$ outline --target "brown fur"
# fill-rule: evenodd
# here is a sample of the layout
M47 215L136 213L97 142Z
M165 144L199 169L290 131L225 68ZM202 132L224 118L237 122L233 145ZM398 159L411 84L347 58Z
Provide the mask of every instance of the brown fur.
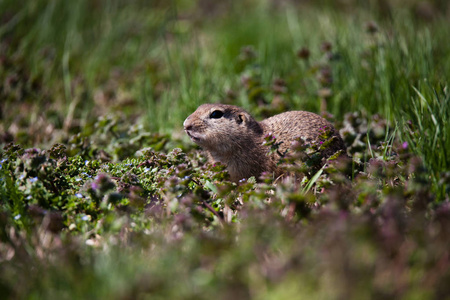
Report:
M236 106L219 104L203 104L184 121L184 129L193 141L206 150L211 161L218 161L225 164L232 180L236 181L253 176L258 176L263 172L273 172L279 176L281 171L276 165L280 155L268 155L268 147L262 145L266 134L271 133L275 136L278 142L282 142L279 147L280 152L287 151L294 140L301 135L306 141L316 141L320 133L319 129L326 126L332 130L332 135L336 137L335 141L323 156L328 157L339 150L345 150L345 146L339 134L329 122L314 113L302 111L291 111L276 115L260 122L255 121L252 116L242 109ZM216 119L210 116L215 111L219 111L222 116Z

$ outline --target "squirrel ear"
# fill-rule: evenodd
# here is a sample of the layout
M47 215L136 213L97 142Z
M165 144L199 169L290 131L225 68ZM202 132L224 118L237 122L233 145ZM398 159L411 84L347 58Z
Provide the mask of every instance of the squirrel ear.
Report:
M247 118L245 114L238 114L238 115L236 119L237 123L239 124L243 123L247 121Z

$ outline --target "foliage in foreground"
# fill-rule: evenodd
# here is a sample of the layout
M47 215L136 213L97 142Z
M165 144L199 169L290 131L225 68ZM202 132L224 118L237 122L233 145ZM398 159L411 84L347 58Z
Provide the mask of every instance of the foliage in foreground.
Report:
M372 119L369 131L363 132L365 120L352 113L345 120L346 136L354 160L344 158L331 160L318 174L302 178L289 177L275 180L265 175L235 184L226 180L227 174L220 165L208 165L196 149L185 148L187 152L177 148L167 152L163 136L144 139L152 143L137 144L138 151L113 164L93 145L87 148L57 144L48 150L26 149L10 144L2 151L0 188L1 202L1 262L0 287L2 294L14 298L85 298L114 298L209 299L213 297L224 299L284 299L288 297L362 299L367 298L442 299L450 294L447 283L449 279L450 209L449 199L438 203L430 189L430 178L421 160L410 153L408 143L386 138L389 127L385 121L378 118ZM306 163L299 168L306 174L317 166ZM357 163L359 157L371 157L366 163ZM368 132L379 132L378 137ZM442 182L447 190L448 182Z

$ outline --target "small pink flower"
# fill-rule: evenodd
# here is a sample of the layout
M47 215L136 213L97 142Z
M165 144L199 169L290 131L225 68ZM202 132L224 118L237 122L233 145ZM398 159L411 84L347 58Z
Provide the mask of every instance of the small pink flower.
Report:
M403 149L407 149L408 147L408 142L404 141L406 142L403 142L402 147Z

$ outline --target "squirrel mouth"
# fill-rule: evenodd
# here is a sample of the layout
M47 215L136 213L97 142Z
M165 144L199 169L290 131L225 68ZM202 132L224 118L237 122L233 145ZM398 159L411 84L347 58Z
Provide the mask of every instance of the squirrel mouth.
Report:
M193 142L198 143L201 141L201 137L192 133L190 130L185 130L187 134Z

